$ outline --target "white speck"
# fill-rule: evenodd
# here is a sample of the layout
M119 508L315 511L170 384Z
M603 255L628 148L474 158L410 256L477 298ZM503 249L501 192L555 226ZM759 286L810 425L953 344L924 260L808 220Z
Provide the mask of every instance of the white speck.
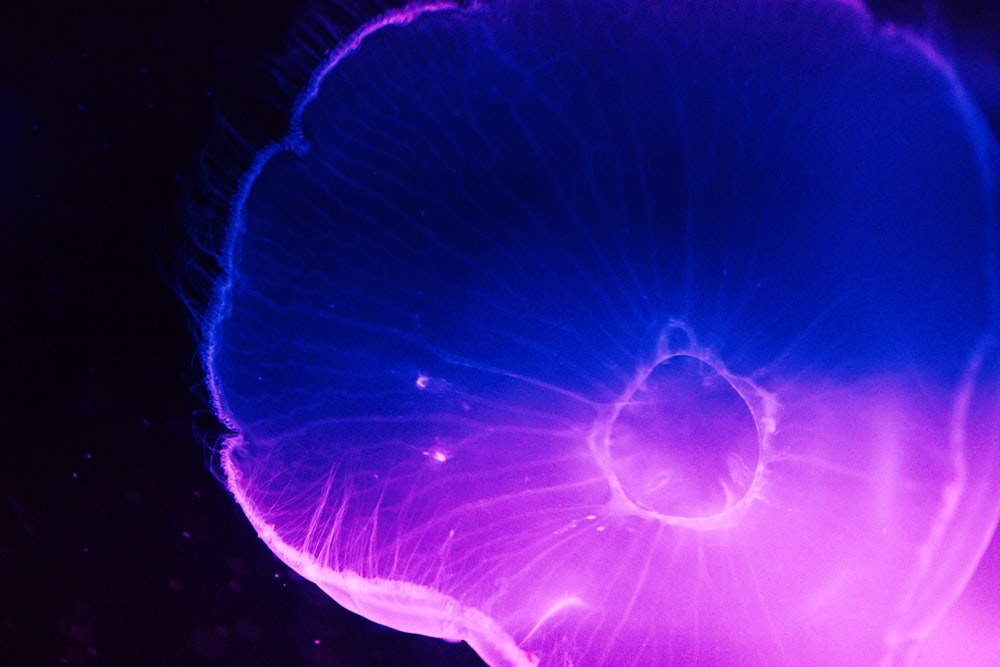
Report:
M422 452L423 455L433 459L438 462L443 463L447 461L449 457L446 452L440 449L434 449L432 450L426 450Z

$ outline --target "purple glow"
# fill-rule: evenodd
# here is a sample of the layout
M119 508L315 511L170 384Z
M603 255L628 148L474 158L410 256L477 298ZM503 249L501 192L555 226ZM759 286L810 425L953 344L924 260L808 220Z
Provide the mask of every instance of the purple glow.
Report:
M228 487L273 553L349 609L398 630L468 642L490 665L905 665L968 582L996 526L1000 504L1000 297L998 282L996 144L949 68L930 46L901 29L877 26L860 4L831 0L719 1L508 0L460 8L450 3L418 5L382 17L334 49L301 97L288 139L261 153L237 196L212 312L205 324L205 364L218 415L234 432L221 449ZM942 626L945 647L987 632L978 620Z

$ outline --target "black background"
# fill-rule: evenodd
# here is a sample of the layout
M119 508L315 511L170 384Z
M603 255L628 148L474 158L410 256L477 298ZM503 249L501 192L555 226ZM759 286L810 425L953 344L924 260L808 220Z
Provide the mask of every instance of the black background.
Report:
M187 238L201 223L189 212L202 193L204 148L222 135L225 118L258 143L279 135L291 84L269 74L297 59L286 39L311 16L302 3L219 0L118 0L113 2L5 3L0 12L0 501L0 666L67 665L396 665L479 664L469 648L387 631L344 611L273 558L211 472L211 452L201 434L215 429L205 409L189 316L173 291L174 259L195 252ZM937 6L919 2L878 2L876 10L928 29L941 39L996 129L1000 118L1000 2L985 0ZM985 566L1000 572L1000 550L995 540ZM971 594L990 596L988 579L976 579Z

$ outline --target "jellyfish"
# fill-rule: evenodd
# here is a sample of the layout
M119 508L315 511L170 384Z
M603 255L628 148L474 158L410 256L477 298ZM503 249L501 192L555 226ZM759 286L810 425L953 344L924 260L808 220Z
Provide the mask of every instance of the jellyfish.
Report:
M294 108L287 137L261 152L233 194L219 272L201 325L203 362L215 412L231 432L218 446L225 483L273 554L348 609L390 628L469 644L489 665L905 665L969 579L995 528L1000 505L1000 296L995 140L946 61L918 35L875 20L862 4L846 0L481 0L420 2L388 12L330 48Z

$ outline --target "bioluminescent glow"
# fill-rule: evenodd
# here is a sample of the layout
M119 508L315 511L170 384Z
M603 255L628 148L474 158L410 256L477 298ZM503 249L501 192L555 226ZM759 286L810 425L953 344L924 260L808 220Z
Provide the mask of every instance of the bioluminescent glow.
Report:
M421 4L389 13L334 49L297 105L289 138L261 154L237 195L213 307L204 325L204 361L219 417L235 431L220 452L229 487L260 535L279 557L347 608L392 628L468 643L491 665L904 665L968 581L997 522L1000 499L1000 291L998 277L996 144L943 58L907 31L876 23L862 5L838 0L488 0Z

